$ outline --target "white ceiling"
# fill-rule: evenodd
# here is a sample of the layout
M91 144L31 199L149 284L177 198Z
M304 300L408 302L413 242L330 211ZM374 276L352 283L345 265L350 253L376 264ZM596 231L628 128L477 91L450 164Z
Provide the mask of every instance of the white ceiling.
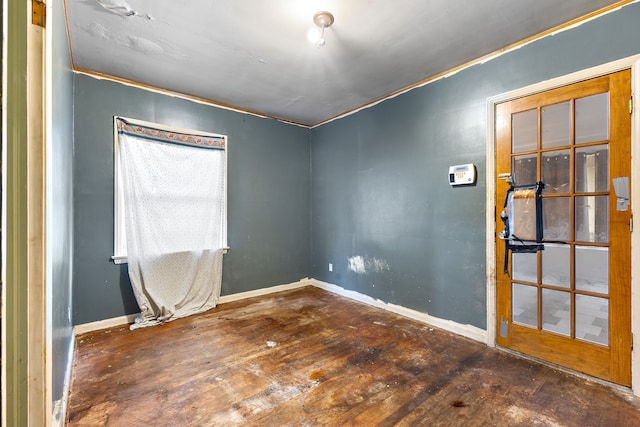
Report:
M254 0L66 0L66 6L74 69L103 74L208 100L216 103L305 125L313 125L372 102L385 96L514 43L620 1L616 0ZM328 9L335 17L335 23L325 31L326 46L318 47L308 42L306 33L313 26L313 14Z

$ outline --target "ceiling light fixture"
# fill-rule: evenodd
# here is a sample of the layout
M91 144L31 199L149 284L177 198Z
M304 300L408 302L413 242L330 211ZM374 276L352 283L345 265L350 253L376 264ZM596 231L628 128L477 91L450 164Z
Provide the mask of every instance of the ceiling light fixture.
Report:
M315 28L309 31L308 35L309 41L315 44L320 47L325 45L324 32L325 28L330 27L334 22L334 16L329 12L325 11L321 11L314 14L313 20L314 24L320 28L319 32Z

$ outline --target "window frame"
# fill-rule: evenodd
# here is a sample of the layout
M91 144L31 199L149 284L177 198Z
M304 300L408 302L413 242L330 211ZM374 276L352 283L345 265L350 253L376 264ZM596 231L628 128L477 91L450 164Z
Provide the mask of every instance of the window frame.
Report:
M190 134L214 137L224 139L224 187L223 191L224 197L224 213L222 217L222 231L223 253L227 253L228 249L227 240L227 220L228 216L227 212L228 152L228 139L227 135L181 128L130 118L123 116L113 116L114 164L114 227L113 254L111 258L114 264L124 264L128 262L126 246L126 241L124 211L124 198L121 174L118 131L117 126L117 120L121 119L135 125L139 125L158 129L171 132Z

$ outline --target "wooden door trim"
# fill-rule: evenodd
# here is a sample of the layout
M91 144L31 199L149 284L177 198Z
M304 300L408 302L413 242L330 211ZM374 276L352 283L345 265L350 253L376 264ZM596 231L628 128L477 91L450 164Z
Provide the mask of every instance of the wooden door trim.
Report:
M47 157L46 142L46 59L45 55L46 41L46 29L32 23L33 3L29 1L27 17L27 106L27 235L28 239L27 256L27 267L28 281L27 285L28 317L27 323L28 361L27 409L29 425L51 426L51 382L48 374L49 368L47 361L51 354L46 345L50 342L51 327L47 320L50 315L47 302L46 213L46 161Z
M496 199L495 195L497 174L496 167L496 108L498 104L586 80L628 69L632 69L632 94L636 94L636 88L640 88L640 55L635 55L630 57L587 69L504 93L487 99L486 167L486 269L487 292L487 345L496 346L497 309L496 302L497 290L496 286L497 274L495 239L496 231ZM631 265L632 273L631 286L632 298L631 303L632 317L631 331L637 343L632 352L632 391L640 397L640 232L632 233ZM631 183L640 180L640 175L633 172L640 169L640 114L634 114L632 118L632 127L631 134L632 170ZM632 185L632 211L640 212L640 185ZM633 97L634 112L640 111L639 94Z

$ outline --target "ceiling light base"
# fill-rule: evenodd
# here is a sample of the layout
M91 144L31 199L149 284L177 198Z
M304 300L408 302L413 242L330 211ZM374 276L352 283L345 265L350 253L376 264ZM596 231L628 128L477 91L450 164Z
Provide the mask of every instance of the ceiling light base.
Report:
M334 22L334 17L330 12L324 11L320 11L315 14L313 18L313 22L319 27L324 28L330 27Z

